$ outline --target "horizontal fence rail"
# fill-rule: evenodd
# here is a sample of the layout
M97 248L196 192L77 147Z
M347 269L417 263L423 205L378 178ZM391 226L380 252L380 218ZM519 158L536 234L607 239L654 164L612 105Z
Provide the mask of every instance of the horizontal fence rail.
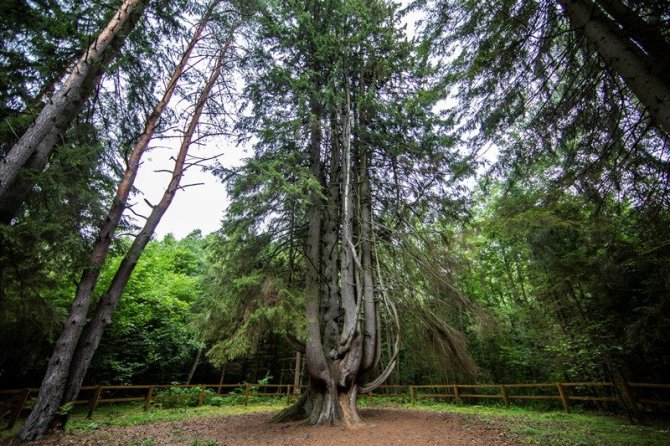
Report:
M543 400L560 402L564 412L570 412L571 402L610 403L627 409L640 420L640 409L651 407L670 407L670 384L623 382L563 382L558 383L490 384L407 385L382 385L373 392L359 395L359 398L376 398L405 399L413 404L421 400L452 401L459 404L469 400L500 400L508 409L515 400ZM74 405L88 405L88 418L92 417L97 405L133 402L142 403L144 410L154 407L168 407L176 402L200 406L216 402L225 397L228 404L247 404L255 397L281 397L289 401L298 397L305 388L288 384L243 384L152 385L125 385L83 386ZM31 399L37 396L39 389L35 388L0 390L0 417L10 430L16 423L24 410L31 409Z

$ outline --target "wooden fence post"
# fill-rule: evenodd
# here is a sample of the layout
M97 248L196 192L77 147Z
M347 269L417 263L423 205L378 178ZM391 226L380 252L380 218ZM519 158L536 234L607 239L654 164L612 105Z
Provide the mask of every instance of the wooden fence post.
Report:
M24 408L30 393L30 389L26 388L19 394L17 400L17 404L11 414L7 427L7 429L13 428L20 416L20 415Z
M641 421L641 418L637 401L629 384L627 381L623 381L622 383L627 399L629 403L634 416L637 421Z
M198 406L202 406L204 404L205 394L205 387L201 387L199 395L198 404Z
M410 393L410 399L412 404L415 404L415 391L414 386L410 385L409 387Z
M249 383L245 383L245 405L248 405L249 399L250 389L250 385Z
M500 387L501 395L502 397L506 408L509 408L510 406L510 401L507 389L505 385L501 385Z
M460 394L459 395L458 385L456 384L453 385L454 395L454 401L459 404L461 403Z
M565 412L569 414L569 401L565 389L561 383L556 383L556 384L562 404Z
M102 386L98 385L95 389L92 397L89 402L89 407L87 417L88 419L92 418L93 413L97 406L99 401L100 396L102 392Z
M144 411L147 411L149 406L151 403L154 391L154 386L150 384L144 403Z

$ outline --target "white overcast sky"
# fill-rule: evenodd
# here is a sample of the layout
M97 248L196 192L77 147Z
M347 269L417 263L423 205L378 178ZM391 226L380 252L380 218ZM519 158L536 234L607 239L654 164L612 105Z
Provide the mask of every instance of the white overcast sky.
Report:
M178 191L170 207L163 217L156 230L155 236L160 239L169 233L180 239L197 229L201 230L204 235L219 229L224 212L228 204L228 199L225 185L212 174L197 167L192 167L186 171L181 183L183 185L198 183L205 183ZM137 188L141 191L141 195L135 197L133 210L143 215L148 215L149 209L144 200L154 204L159 201L170 178L170 174L158 170L172 170L174 164L170 158L174 156L179 143L176 139L171 145L176 148L157 147L145 155L136 182ZM240 147L225 139L218 139L203 146L191 148L190 153L203 158L221 155L218 159L224 166L231 167L242 164L242 159L251 155L250 148ZM413 34L414 23L417 18L416 13L407 18L409 34ZM400 4L406 5L409 0L402 0ZM144 224L139 219L137 224Z

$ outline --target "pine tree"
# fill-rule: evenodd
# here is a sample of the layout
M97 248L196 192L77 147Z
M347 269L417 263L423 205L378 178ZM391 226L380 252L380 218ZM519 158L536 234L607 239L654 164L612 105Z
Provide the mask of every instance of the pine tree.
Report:
M228 327L247 326L255 316L246 315L247 296L268 280L262 279L268 270L281 279L279 293L269 293L282 300L282 292L292 289L301 277L306 318L304 349L310 387L297 404L278 415L277 420L305 418L312 424L360 424L356 394L376 388L391 374L397 361L398 341L393 335L387 348L382 349L382 332L398 333L399 317L381 276L388 272L378 254L377 236L383 214L407 216L421 208L429 215L444 201L439 198L454 157L441 130L443 123L430 110L442 96L429 86L424 65L399 28L396 8L391 2L355 0L325 2L309 1L280 1L268 5L256 28L256 41L247 60L248 84L245 95L251 108L240 129L258 138L253 159L236 177L232 187L234 200L222 232L227 236L228 252L247 252L259 255L226 257L228 262L254 262L226 293L234 301L238 283L244 286L239 294L240 312L223 323ZM209 353L221 359L240 346L229 342L223 334ZM227 265L222 273L234 274L235 267ZM388 363L378 364L383 350ZM296 239L300 244L299 255L294 254ZM291 274L293 287L286 286ZM265 323L278 323L267 317Z

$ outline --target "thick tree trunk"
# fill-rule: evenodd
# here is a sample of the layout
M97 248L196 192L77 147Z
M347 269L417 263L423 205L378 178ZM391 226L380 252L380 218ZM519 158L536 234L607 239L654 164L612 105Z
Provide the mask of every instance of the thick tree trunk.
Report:
M22 169L27 166L42 169L60 133L66 130L83 106L107 64L116 56L126 37L140 18L146 3L141 0L125 0L117 12L95 40L81 57L62 86L51 98L41 111L34 122L6 155L0 163L0 203L10 211L12 206L3 202ZM19 199L26 193L18 190L11 193L14 199ZM20 189L26 189L27 184L21 184ZM3 215L3 221L8 218Z
M645 108L660 130L670 136L670 87L659 74L659 67L655 66L645 54L630 40L624 37L612 20L605 16L591 0L558 0L573 28L583 30L585 36L589 43L595 47L612 72L621 77L640 102Z
M345 388L339 387L333 383L328 384L310 377L310 385L298 402L278 414L272 420L276 422L282 422L300 420L306 420L309 425L323 425L353 427L362 423L357 404L358 388L356 384L352 383Z
M153 234L162 217L169 207L176 193L179 188L185 165L186 156L205 105L214 86L221 73L224 57L232 41L232 31L231 36L222 50L215 67L197 101L194 113L185 132L172 174L172 178L160 202L154 206L144 226L133 242L123 259L106 293L100 298L93 316L87 325L78 345L73 359L63 400L66 403L74 401L81 387L87 370L107 326L111 323L113 313L117 306L121 296L140 257Z
M659 68L660 74L664 76L667 83L670 76L670 44L667 39L660 31L658 27L647 22L631 8L620 0L597 0L597 2L613 19L621 28L623 33L629 38L635 41Z
M306 360L310 385L300 401L277 416L276 421L304 419L310 424L353 426L362 422L357 406L359 379L366 346L374 352L366 357L370 366L374 361L377 337L376 333L366 341L362 331L361 316L365 313L364 304L370 292L369 302L374 308L373 289L363 290L370 282L364 279L363 264L371 268L371 249L360 251L369 258L362 261L355 245L360 239L360 218L355 198L360 196L358 173L354 165L354 159L358 158L351 143L351 106L347 95L346 102L339 111L331 113L331 145L328 154L329 175L324 179L321 164L321 114L318 107L312 106L312 123L310 151L312 173L324 184L323 196L315 193L312 198L307 246L307 276L306 285L307 297L308 339L306 345ZM375 322L370 323L369 328L376 330Z
M293 390L294 395L300 393L301 384L302 358L302 352L296 351L294 371Z
M56 416L61 400L70 401L77 396L63 394L77 344L86 320L92 294L96 286L101 268L106 258L116 229L126 207L128 198L136 177L142 156L148 146L156 127L176 88L178 81L183 73L191 53L204 28L204 22L197 29L191 42L185 51L180 62L175 69L162 99L158 102L145 125L145 129L130 155L124 176L117 189L116 194L104 223L97 237L86 269L82 274L68 319L59 339L42 382L37 401L20 434L20 439L29 440L40 438L54 428L57 420Z

